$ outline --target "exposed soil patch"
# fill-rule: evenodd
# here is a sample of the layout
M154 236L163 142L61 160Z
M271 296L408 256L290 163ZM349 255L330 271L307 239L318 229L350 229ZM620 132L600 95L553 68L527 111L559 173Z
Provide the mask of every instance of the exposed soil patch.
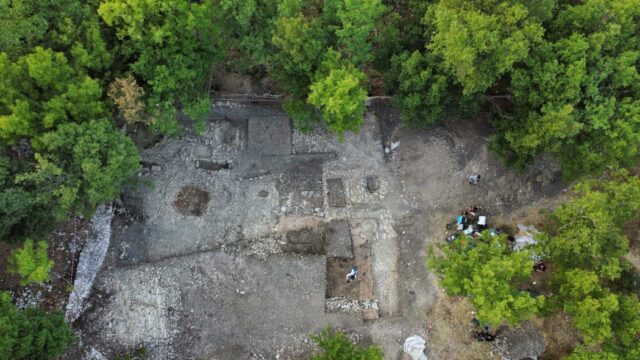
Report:
M327 259L327 298L342 297L352 300L369 300L373 298L373 281L370 269L371 265L371 261L369 255L365 258L360 258L356 261L352 259L340 258ZM347 283L346 279L346 275L354 264L358 266L358 275L356 280Z
M321 255L325 253L325 234L317 228L302 228L304 229L290 231L286 235L286 240L287 242L283 249L284 252L288 253Z
M640 216L639 218L633 219L626 224L625 225L624 232L629 240L629 251L632 255L636 256L640 256Z
M427 333L427 342L432 345L429 349L429 358L446 360L469 359L498 359L497 355L493 354L490 349L492 343L486 342L479 342L475 339L474 335L477 330L476 326L470 322L474 315L472 306L467 300L461 297L452 297L440 296L433 312L427 315L425 326L431 328Z
M378 116L382 143L385 147L390 145L396 132L400 128L401 122L401 115L399 110L389 105L391 101L388 99L377 99L372 102L370 109L372 111Z
M20 248L22 244L19 242L12 242L0 241L0 291L12 290L18 287L19 277L17 274L10 274L7 272L8 262L8 258L11 252L16 249Z
M573 349L580 341L580 336L577 330L572 326L569 318L562 312L552 316L540 319L535 319L531 321L533 325L541 331L545 333L545 337L548 343L547 348L540 358L542 360L560 359L571 353Z
M8 242L0 241L0 291L11 291L17 299L17 304L34 306L38 304L44 309L49 311L58 310L64 307L68 299L69 292L71 291L79 254L88 232L86 222L78 218L74 218L61 225L51 234L48 240L48 257L55 262L50 274L51 281L43 284L32 284L25 286L20 286L19 282L20 278L18 274L11 274L7 273L8 259L11 252L24 244L20 242Z
M147 149L152 147L156 144L162 140L163 136L153 132L148 126L143 124L138 123L133 125L127 135L130 137L136 146L143 149Z
M329 206L336 207L345 207L347 204L344 185L342 179L338 178L332 179L327 179L328 198L328 202Z
M201 216L207 209L210 197L208 192L202 190L191 186L186 186L181 189L177 195L174 205L180 214L191 216Z
M51 282L43 301L41 305L43 309L51 311L64 308L68 300L69 294L72 290L80 252L84 244L89 233L89 222L78 218L74 218L64 224L49 237L49 257L54 260L54 266L51 273Z

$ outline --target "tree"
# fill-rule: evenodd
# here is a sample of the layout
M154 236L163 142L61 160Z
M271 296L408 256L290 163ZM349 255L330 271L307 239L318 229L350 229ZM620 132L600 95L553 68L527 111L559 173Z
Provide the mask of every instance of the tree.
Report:
M612 321L612 327L617 338L616 339L619 344L623 347L631 347L636 343L637 335L640 334L640 301L636 294L630 294L626 295L618 295L618 301L619 307L617 312L613 314ZM640 354L640 348L637 349L638 353Z
M101 99L102 89L97 81L75 70L68 61L63 53L36 47L33 52L18 59L15 63L11 63L5 54L0 53L0 69L4 75L0 82L0 88L5 89L0 96L0 139L12 144L22 137L30 138L68 122L80 122L105 116L105 109Z
M564 304L564 311L572 317L572 322L581 333L583 337L585 344L590 345L598 344L610 339L613 335L611 315L619 310L618 297L600 286L598 277L595 273L579 269L569 271L564 274L565 278L563 284L560 288L560 296Z
M495 120L497 130L491 146L511 164L523 165L542 152L552 153L560 159L567 178L573 178L588 173L600 171L609 166L625 167L634 163L638 149L636 145L640 140L640 125L636 120L640 111L640 76L637 65L640 58L640 43L635 35L639 29L640 10L629 1L622 0L610 1L591 0L572 4L563 4L549 25L544 40L530 51L529 56L512 70L509 91L513 95L514 113Z
M212 64L220 60L219 42L220 24L213 1L194 2L183 0L169 2L156 0L128 0L122 1L108 0L101 2L97 12L107 25L114 28L120 44L119 49L123 58L132 60L129 66L132 72L145 82L149 95L148 107L153 108L164 101L180 100L188 103L194 95L194 90L208 78Z
M33 201L29 192L15 185L15 177L17 170L14 164L6 157L0 155L0 240L11 234L15 226L19 224L29 217L32 211Z
M208 96L204 96L199 99L191 102L183 111L188 116L194 121L194 129L196 133L201 134L205 131L207 124L207 116L211 113L212 105L211 100Z
M411 55L405 53L394 58L394 65L399 68L398 91L395 101L402 111L403 120L411 126L429 126L436 122L443 113L450 100L447 77L434 69L434 63L426 56L415 50Z
M341 23L339 28L335 32L338 39L337 44L338 48L344 48L343 53L350 59L351 63L358 67L368 63L373 59L373 55L371 51L371 33L388 10L388 8L382 4L381 0L341 0L338 7L337 16Z
M271 59L272 66L271 70L275 80L282 84L283 88L289 92L296 98L304 98L308 92L308 87L315 74L327 45L325 32L317 19L309 19L300 12L294 16L281 17L276 20L271 40L277 50Z
M27 140L28 154L18 156L12 161L1 161L0 168L4 169L1 176L0 203L4 205L0 211L4 216L0 221L0 235L18 238L26 235L44 236L48 228L67 216L72 209L89 216L99 202L113 200L126 180L134 174L139 165L137 152L131 140L118 133L110 122L102 96L102 88L100 82L86 75L83 69L69 62L64 53L36 46L34 50L12 62L5 54L0 53L0 66L3 76L0 81L0 145L7 146ZM13 153L7 148L7 154Z
M329 129L337 134L339 139L343 139L345 131L358 132L363 122L367 93L362 87L362 83L366 80L366 76L352 65L343 62L341 56L333 50L329 50L316 76L316 80L310 87L310 91L307 101L321 110L322 117Z
M334 331L329 328L327 328L318 335L312 337L315 342L322 348L322 352L316 354L310 359L315 360L381 360L384 358L381 350L374 346L366 348L353 344L341 331Z
M95 72L103 73L112 63L112 56L103 37L99 20L96 12L98 1L56 0L23 0L0 2L0 28L5 30L0 35L0 51L6 53L10 60L14 60L31 52L33 48L39 46L63 53L75 66Z
M131 140L118 131L107 120L96 120L79 124L70 123L59 126L56 131L46 133L33 140L37 166L34 171L17 176L18 182L24 186L33 186L39 190L36 196L38 203L53 203L53 215L59 219L64 218L71 209L81 214L90 215L99 204L113 199L119 194L121 187L138 171L140 158Z
M628 348L620 349L611 349L609 348L598 350L580 345L574 349L573 353L565 358L567 360L634 360L640 358L640 345L636 344Z
M482 323L497 325L504 323L516 325L521 321L532 317L544 304L544 296L533 297L526 291L519 290L519 286L530 277L533 268L532 251L527 249L513 253L506 244L505 236L492 236L485 232L477 240L466 236L459 236L450 244L441 247L443 257L436 257L432 252L428 261L428 266L441 276L441 284L449 295L458 295L467 296L478 312L476 316Z
M228 64L234 69L246 72L256 71L260 66L269 64L269 57L272 51L270 44L271 31L278 7L283 2L270 0L219 0L216 5L223 21L222 31L226 47L233 52L233 61Z
M544 30L538 22L528 17L529 12L527 6L519 1L510 1L496 0L486 1L440 0L429 8L424 21L431 23L435 30L428 48L443 59L444 66L462 86L464 95L484 91L490 87L503 75L511 70L515 64L528 56L529 50L541 41Z
M589 180L575 186L576 197L554 210L551 218L556 229L551 235L540 235L539 242L547 260L553 264L554 271L551 292L556 293L547 304L557 306L570 316L574 325L583 335L584 343L589 346L604 346L613 350L612 355L630 347L640 332L640 303L636 294L611 291L610 286L620 279L623 270L627 266L620 258L628 252L628 241L624 235L622 229L626 221L637 216L640 212L640 179L630 175L625 171L612 172L606 180ZM577 351L574 357L578 359L584 355L584 351Z
M23 286L33 283L42 283L50 280L49 272L53 268L54 262L50 260L47 253L48 245L45 241L39 241L36 246L32 239L27 239L23 244L22 248L12 251L9 257L9 264L8 273L20 274L20 285Z
M144 90L137 82L134 77L130 75L123 78L116 78L109 87L108 96L113 100L121 114L127 124L132 125L139 122L149 124L153 122L153 118L149 117L145 112L145 106L143 100L144 94Z
M552 236L544 235L539 238L546 257L556 265L559 273L573 269L593 271L599 278L612 280L618 278L623 268L620 258L628 252L628 240L622 232L623 223L637 215L640 210L640 180L624 171L613 173L611 181L587 181L575 187L576 197L554 210L552 218L558 228Z
M22 360L20 359L38 360L53 359L63 355L66 349L72 342L74 338L73 332L65 322L63 313L59 311L49 314L39 309L31 308L20 310L10 301L10 295L3 291L0 295L0 358Z

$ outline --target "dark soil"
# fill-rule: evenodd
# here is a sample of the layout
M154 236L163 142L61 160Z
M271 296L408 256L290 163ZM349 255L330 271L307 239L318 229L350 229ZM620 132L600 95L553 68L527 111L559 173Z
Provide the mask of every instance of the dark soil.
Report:
M640 255L640 217L633 219L625 224L624 232L629 240L629 250L631 254L638 256Z
M153 132L148 126L143 124L138 123L133 125L127 135L129 136L137 147L143 149L147 149L152 147L163 139L163 136Z
M89 222L78 218L72 218L62 226L49 237L49 256L55 263L51 273L51 291L46 293L43 303L41 305L42 308L49 311L58 310L63 310L67 303L69 294L72 289L79 256L83 245L89 232Z
M40 306L47 311L63 310L73 285L79 254L86 237L88 222L77 218L72 218L53 232L48 239L48 256L55 262L50 274L51 281L46 284L32 284L24 287L19 285L20 277L16 274L7 274L8 258L11 251L22 246L21 242L9 242L0 241L0 291L10 291L18 295L28 288L32 293L43 292L44 298Z
M14 290L18 288L19 276L14 274L10 274L7 272L8 264L8 257L12 251L22 246L21 242L10 242L0 241L0 291L5 291Z
M286 234L287 243L283 248L284 253L291 253L315 255L324 255L325 251L325 240L326 238L324 232L318 230L313 228L303 228L303 229L291 231Z
M333 258L327 260L327 298L342 297L352 300L368 300L373 299L373 278L370 270L371 266L371 260L369 256L363 257L357 259ZM357 264L358 268L358 274L356 280L347 283L346 278L346 274L350 272L351 267Z
M542 360L561 359L571 353L581 340L578 331L572 326L568 317L564 313L559 313L552 316L533 320L532 323L537 329L543 332L548 343L547 348L540 358Z
M207 209L210 198L209 193L195 187L187 186L188 187L183 187L177 195L174 205L180 214L191 216L201 216Z

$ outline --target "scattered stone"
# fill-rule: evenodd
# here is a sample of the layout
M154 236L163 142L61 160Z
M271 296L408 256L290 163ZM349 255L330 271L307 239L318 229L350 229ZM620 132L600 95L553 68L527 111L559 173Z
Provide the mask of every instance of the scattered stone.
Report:
M42 302L44 298L42 291L33 289L26 286L17 296L15 300L16 306L21 309L38 307Z
M325 304L325 311L328 313L357 313L362 310L358 301L356 300L352 300L341 297L335 297L326 299Z
M162 168L160 166L156 165L152 165L151 167L151 171L153 172L157 172L161 171Z
M547 346L547 342L542 333L536 329L528 322L524 322L520 329L510 329L499 335L493 344L493 350L499 354L503 360L537 359L545 350Z
M87 354L85 359L88 360L107 360L107 358L99 351L93 347L92 347L89 353Z
M205 145L197 145L194 151L195 156L199 158L209 158L211 155L211 150Z
M258 196L262 198L266 198L269 194L269 192L265 190L261 190L258 192Z
M367 191L370 193L374 193L380 189L380 181L378 176L368 175L365 180L366 186Z

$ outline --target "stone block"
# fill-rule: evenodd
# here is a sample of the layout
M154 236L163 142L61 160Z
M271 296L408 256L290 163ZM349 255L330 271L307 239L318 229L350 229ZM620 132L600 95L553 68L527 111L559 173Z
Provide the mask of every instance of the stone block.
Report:
M379 316L378 311L377 309L365 309L363 310L362 311L362 319L366 321L374 320L378 319Z

